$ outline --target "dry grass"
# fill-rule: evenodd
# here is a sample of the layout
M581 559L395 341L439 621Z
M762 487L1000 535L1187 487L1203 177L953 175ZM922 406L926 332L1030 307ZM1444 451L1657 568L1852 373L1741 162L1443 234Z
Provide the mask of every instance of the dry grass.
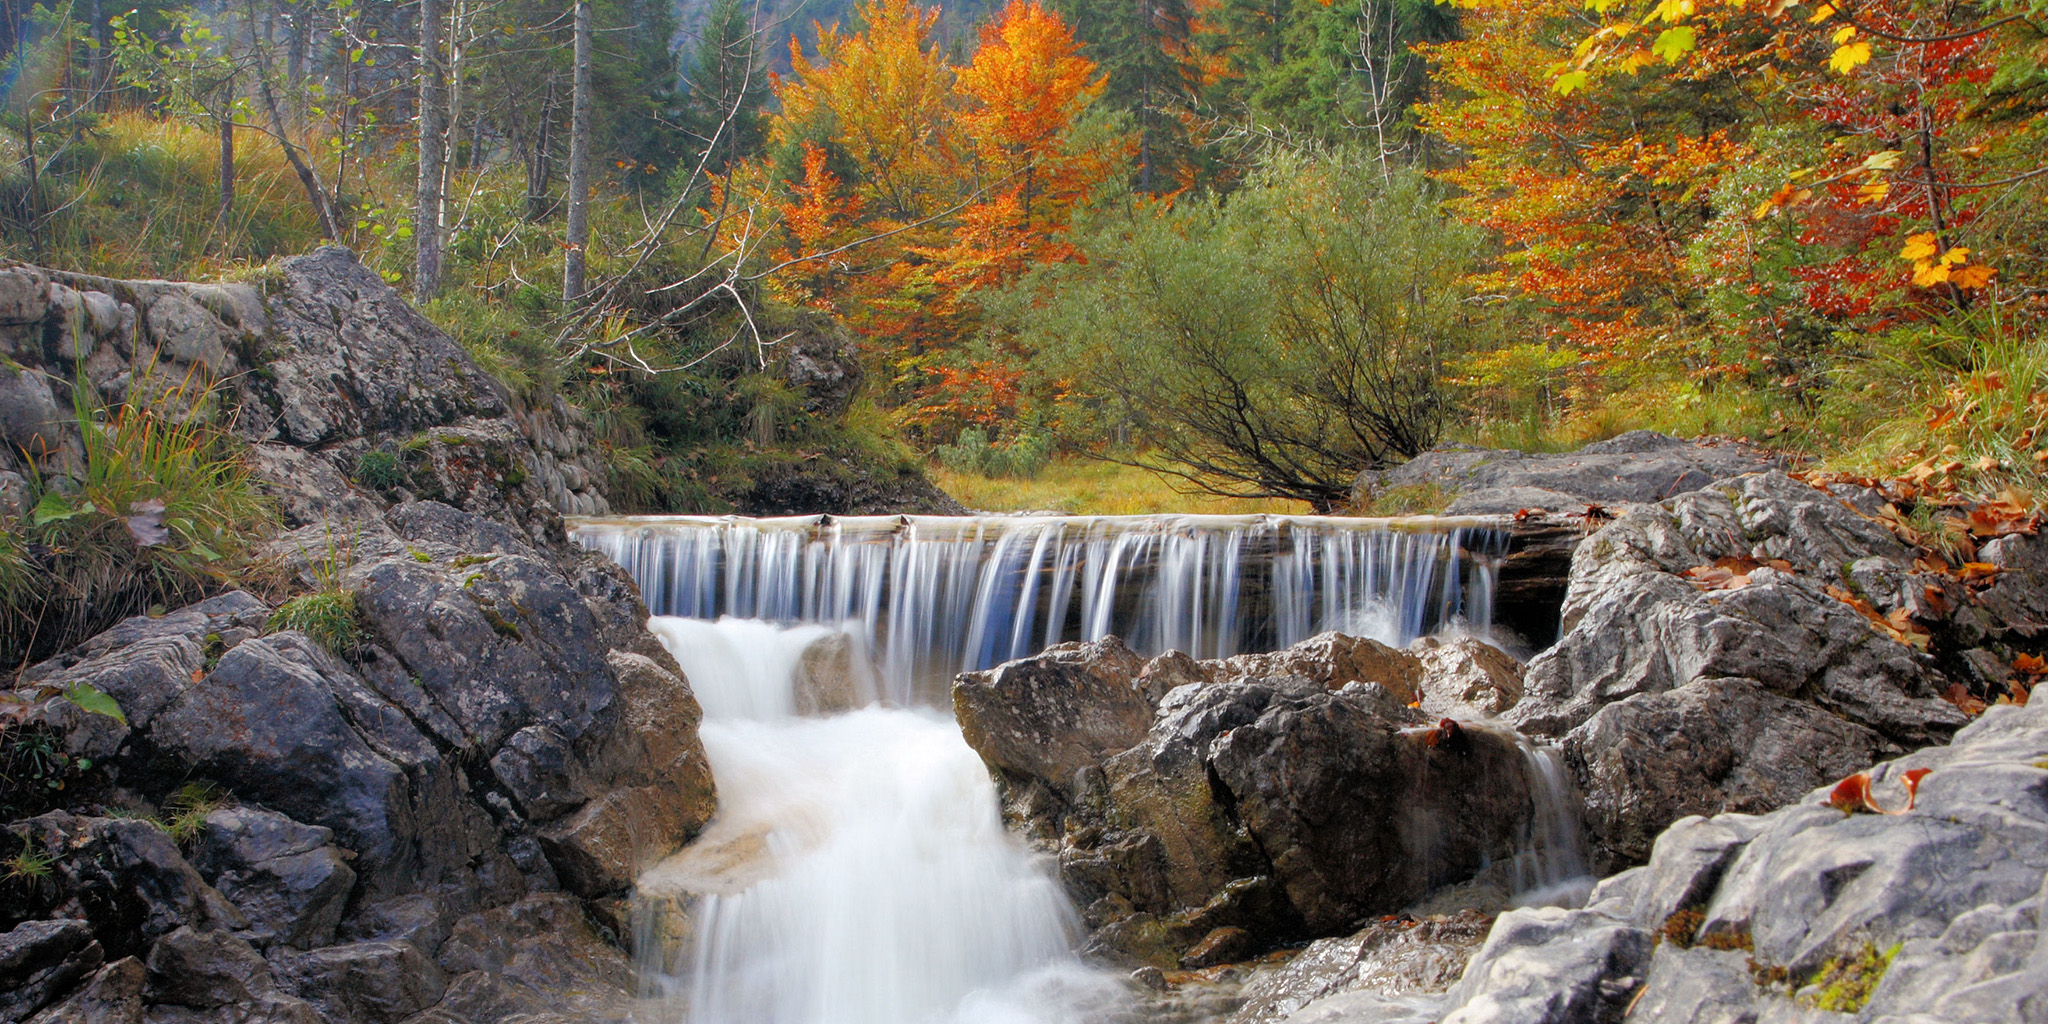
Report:
M1243 499L1177 491L1173 484L1145 470L1093 460L1059 458L1051 461L1035 479L990 478L937 466L927 469L936 484L969 508L994 512L1035 511L1110 515L1177 513L1228 514L1310 514L1308 503L1278 499Z

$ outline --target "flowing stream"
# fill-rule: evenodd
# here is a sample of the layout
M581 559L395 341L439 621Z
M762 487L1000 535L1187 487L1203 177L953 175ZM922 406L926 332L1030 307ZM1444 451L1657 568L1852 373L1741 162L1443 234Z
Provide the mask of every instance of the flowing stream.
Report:
M1330 628L1400 644L1447 626L1485 627L1490 620L1493 574L1505 537L1475 522L1176 516L1172 517L905 517L748 519L684 517L588 520L575 525L575 539L614 558L637 579L655 616L650 625L682 664L707 715L700 732L720 791L720 813L701 839L639 879L643 989L670 1002L677 1024L1068 1024L1115 1020L1126 997L1120 980L1085 967L1070 953L1080 927L1051 873L1003 828L992 780L949 716L952 675L1028 655L1060 641L1118 635L1144 654L1177 648L1205 658L1280 648ZM1515 870L1529 888L1559 882L1556 857L1537 851ZM1555 774L1548 758L1532 750L1532 770Z

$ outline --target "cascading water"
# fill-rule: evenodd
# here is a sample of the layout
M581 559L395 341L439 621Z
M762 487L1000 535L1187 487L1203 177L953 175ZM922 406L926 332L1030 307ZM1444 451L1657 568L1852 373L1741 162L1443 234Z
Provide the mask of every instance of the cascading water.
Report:
M657 616L650 625L699 687L707 714L700 733L719 788L721 813L706 834L687 850L643 875L638 886L644 903L694 902L695 941L643 957L642 973L680 1005L689 1024L1073 1024L1100 1019L1119 992L1067 955L1076 929L1074 913L1055 883L1002 828L994 788L984 766L949 719L934 711L873 706L823 719L795 717L805 652L831 631L814 625L783 628L753 620L702 621Z
M615 559L637 579L655 617L650 625L681 663L707 713L701 734L720 791L720 812L703 837L638 880L644 907L689 905L687 928L650 913L641 921L642 986L678 1007L677 1024L1093 1024L1118 1017L1123 988L1071 957L1077 918L1055 881L1002 827L993 782L946 713L953 674L1029 655L1058 642L1117 634L1142 653L1178 649L1205 658L1282 648L1330 628L1401 645L1440 628L1487 628L1503 534L1482 521L1176 516L1164 517L901 517L752 519L685 517L581 521L572 536ZM1516 888L1539 888L1581 871L1571 811L1540 808L1526 854L1512 864ZM1547 753L1531 749L1530 773L1565 793Z
M1456 622L1482 632L1490 626L1494 567L1506 543L1499 528L1480 520L1382 520L1272 516L1040 517L810 517L771 519L680 517L596 520L577 525L575 539L610 556L636 577L652 612L698 619L739 618L836 625L866 643L878 662L885 697L895 704L944 703L953 675L1027 656L1058 642L1116 635L1144 654L1178 649L1202 659L1278 649L1332 629L1400 645Z

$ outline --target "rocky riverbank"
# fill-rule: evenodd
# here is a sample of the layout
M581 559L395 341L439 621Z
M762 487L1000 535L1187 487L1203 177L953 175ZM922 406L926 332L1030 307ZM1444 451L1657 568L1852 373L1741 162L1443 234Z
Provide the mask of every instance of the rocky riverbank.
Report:
M685 844L712 814L715 794L696 735L697 706L674 660L647 630L637 588L617 567L565 540L561 513L604 511L599 475L571 410L522 410L456 346L343 249L291 259L254 286L116 282L16 268L0 271L0 317L7 333L7 450L77 456L77 418L57 408L73 381L118 402L153 378L208 381L284 523L267 556L287 574L352 595L358 639L339 651L274 620L271 601L237 590L158 616L137 616L20 674L11 729L69 759L57 808L0 828L0 1020L377 1022L622 1017L634 990L623 936L627 891L639 869ZM114 718L79 693L106 694L123 714Z
M1244 1005L1232 1021L1454 1021L1745 1020L1856 1009L1946 1020L2040 1020L2041 1008L2014 995L2040 983L2036 906L2045 880L2036 837L2048 818L2048 718L2025 704L2048 634L2047 546L2029 515L1976 515L1965 561L1951 562L1902 541L1895 496L1867 486L1799 480L1770 468L1617 510L1574 548L1559 641L1524 665L1477 640L1424 641L1408 652L1332 634L1281 653L1200 663L1176 654L1141 660L1112 641L1066 647L959 679L953 694L963 729L1005 787L1008 818L1055 858L1100 953L1200 987L1218 978L1210 965L1329 935L1282 967L1233 967ZM1503 914L1468 970L1400 973L1375 968L1388 918L1436 958L1462 963L1479 945L1441 914L1456 906L1498 913L1533 882L1507 868L1537 862L1545 787L1522 737L1549 744L1569 771L1568 805L1583 821L1591 867L1606 875L1586 910L1530 909ZM1837 785L1878 763L1873 804L1832 799ZM1882 980L1893 958L1914 977L1944 978L1942 990ZM1908 801L1899 780L1930 767L1919 806L1894 816Z

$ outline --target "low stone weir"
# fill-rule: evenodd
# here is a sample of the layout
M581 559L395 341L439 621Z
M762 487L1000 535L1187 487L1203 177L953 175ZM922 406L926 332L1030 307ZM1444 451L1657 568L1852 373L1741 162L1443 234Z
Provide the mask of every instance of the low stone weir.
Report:
M942 703L952 676L1032 654L1061 641L1120 636L1142 654L1178 650L1206 659L1283 648L1330 629L1399 645L1452 626L1483 632L1493 624L1497 570L1509 551L1510 533L1499 519L1417 517L1402 519L1176 515L1117 517L652 517L579 520L572 531L576 541L609 555L634 575L654 613L702 619L729 617L834 624L870 648L887 699L899 704Z

